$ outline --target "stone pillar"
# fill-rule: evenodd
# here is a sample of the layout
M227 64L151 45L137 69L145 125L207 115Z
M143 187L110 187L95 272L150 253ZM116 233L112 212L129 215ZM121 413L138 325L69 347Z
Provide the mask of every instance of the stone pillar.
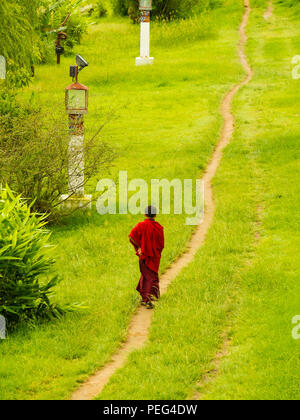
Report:
M69 168L68 172L69 180L69 194L61 196L64 201L63 206L69 208L91 208L92 196L85 194L84 183L85 185L84 168L84 115L75 114L77 115L69 114L69 121L70 137L69 148Z
M79 196L84 196L84 115L69 115L70 136L69 149L69 191L70 195Z

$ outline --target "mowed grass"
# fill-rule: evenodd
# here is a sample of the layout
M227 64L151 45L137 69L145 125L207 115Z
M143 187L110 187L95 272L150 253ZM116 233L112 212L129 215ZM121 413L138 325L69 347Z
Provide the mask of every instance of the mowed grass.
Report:
M214 191L217 207L215 219L204 247L197 255L194 262L175 280L157 308L148 343L144 349L131 355L127 365L115 374L98 399L181 399L192 397L196 390L203 399L299 399L299 361L300 341L292 340L292 318L300 312L299 259L299 109L298 81L292 80L291 58L300 52L298 21L283 8L276 7L275 16L267 24L262 16L267 4L259 1L261 7L254 7L248 30L250 38L247 48L255 74L254 81L240 92L234 102L234 112L237 118L234 139L225 151L222 163L214 182ZM214 357L223 347L224 333L228 333L231 341L229 352L224 356L219 370L215 373ZM207 374L211 381L201 382Z
M90 63L90 67L80 74L80 81L90 87L90 110L86 120L87 135L91 135L111 110L117 110L118 117L104 128L103 137L119 151L119 158L110 174L100 171L88 185L87 191L94 194L99 177L109 176L117 179L118 170L128 170L128 179L139 178L149 181L153 178L195 178L201 176L219 137L221 122L219 107L224 94L243 74L236 55L237 31L242 11L241 4L228 0L225 6L211 14L212 24L216 28L215 35L208 31L207 40L200 30L198 38L184 22L178 23L176 42L159 42L159 36L168 29L153 26L153 54L157 60L153 67L135 68L134 61L139 51L139 29L125 20L104 21L92 26L82 45L75 53L81 53ZM99 216L94 209L90 216L78 215L64 221L60 226L52 227L57 270L63 278L56 297L59 302L83 302L89 307L80 314L68 315L60 321L40 325L33 329L22 328L0 343L0 399L64 399L69 397L78 384L108 361L125 337L129 321L138 303L135 287L138 279L137 261L128 242L128 232L142 216ZM21 95L30 98L33 92L35 101L53 111L64 104L64 87L69 84L68 67L75 59L63 57L60 69L54 64L37 68L34 84ZM179 216L162 216L158 219L166 228L166 248L162 264L162 272L176 258L185 247L193 228L185 226L185 215ZM170 30L176 33L175 22Z

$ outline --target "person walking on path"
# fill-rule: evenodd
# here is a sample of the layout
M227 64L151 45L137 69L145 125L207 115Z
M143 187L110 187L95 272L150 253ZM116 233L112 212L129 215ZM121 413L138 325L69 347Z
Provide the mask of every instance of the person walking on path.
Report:
M148 206L145 211L146 220L136 225L131 232L129 236L129 240L134 247L137 255L139 258L141 277L137 287L137 290L140 294L142 298L141 304L149 309L154 309L153 301L157 301L160 297L159 274L158 276L162 252L164 248L164 229L155 219L157 215L157 209L153 206Z

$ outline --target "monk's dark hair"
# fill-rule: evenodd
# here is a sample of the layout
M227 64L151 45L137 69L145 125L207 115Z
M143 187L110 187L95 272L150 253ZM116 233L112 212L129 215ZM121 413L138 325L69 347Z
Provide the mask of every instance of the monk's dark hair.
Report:
M157 211L156 207L155 207L151 205L149 206L147 206L145 210L145 214L147 217L154 218L157 216Z

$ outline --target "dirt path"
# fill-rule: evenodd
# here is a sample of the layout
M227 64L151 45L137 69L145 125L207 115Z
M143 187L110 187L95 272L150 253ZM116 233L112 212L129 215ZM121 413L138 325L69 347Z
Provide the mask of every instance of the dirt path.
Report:
M182 255L171 266L161 278L161 294L166 293L169 285L188 264L193 260L196 253L204 243L208 231L212 223L215 210L215 206L213 198L212 182L221 161L224 148L228 145L232 137L234 130L234 117L231 111L232 101L238 90L252 79L253 73L248 63L244 50L244 46L247 40L245 30L248 22L250 11L250 0L244 0L245 7L245 11L240 29L240 41L238 49L240 60L247 74L246 80L236 85L225 97L222 102L221 108L221 112L224 119L224 124L220 140L215 150L211 161L203 177L205 188L205 195L206 207L203 221L197 228L189 244L187 251ZM112 357L111 361L79 388L72 396L71 400L90 400L99 395L114 373L125 364L128 356L131 352L144 346L147 340L153 314L153 312L141 307L133 317L130 324L127 339L118 352Z
M267 9L265 13L264 14L264 18L266 21L270 19L272 17L273 13L273 5L272 1L270 1Z

